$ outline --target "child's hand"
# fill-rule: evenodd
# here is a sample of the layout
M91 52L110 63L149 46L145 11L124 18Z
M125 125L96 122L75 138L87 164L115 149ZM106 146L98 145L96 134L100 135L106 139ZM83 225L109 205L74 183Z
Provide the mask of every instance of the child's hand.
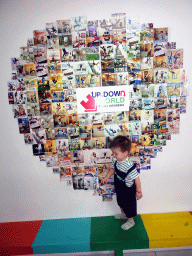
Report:
M101 184L108 183L109 179L107 176L105 177L101 180Z
M143 195L142 194L141 190L140 192L136 192L136 198L137 200L141 199Z

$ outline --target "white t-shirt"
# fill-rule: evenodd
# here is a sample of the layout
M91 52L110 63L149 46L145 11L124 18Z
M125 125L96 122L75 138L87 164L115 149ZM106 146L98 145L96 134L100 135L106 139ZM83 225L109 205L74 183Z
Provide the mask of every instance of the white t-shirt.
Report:
M116 165L117 169L122 172L127 173L132 166L133 168L134 163L127 157L127 159L123 161L119 162L114 158L110 165L110 169L111 168L115 169L115 162L117 162ZM126 176L125 180L125 184L126 182L127 187L131 187L133 184L135 179L139 176L136 168L135 168Z

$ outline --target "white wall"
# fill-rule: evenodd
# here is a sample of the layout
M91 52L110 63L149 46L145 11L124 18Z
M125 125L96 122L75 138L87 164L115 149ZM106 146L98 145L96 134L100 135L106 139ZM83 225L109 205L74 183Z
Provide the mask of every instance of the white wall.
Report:
M59 176L54 174L45 167L45 163L40 163L39 158L32 155L32 149L24 144L23 136L19 134L17 122L13 118L13 114L7 99L7 82L10 78L11 70L10 58L19 56L19 47L26 45L27 39L32 37L33 29L45 29L45 23L72 17L86 15L88 20L105 18L109 18L112 13L125 12L130 16L139 15L143 22L153 22L155 27L169 27L169 41L177 41L177 48L184 48L184 66L187 75L191 76L192 65L191 61L192 57L191 50L192 4L191 0L177 0L173 1L163 0L117 0L75 0L33 1L27 0L13 1L0 0L0 13L1 21L0 28L1 36L0 40L1 58L0 66L1 78L1 94L0 125L1 129L0 140L0 222L64 218L111 215L119 211L115 201L103 203L100 197L93 197L91 192L75 191L70 187L65 187L60 183ZM151 213L181 211L187 211L192 210L192 134L191 130L192 122L192 93L187 99L187 114L181 115L180 135L172 135L172 141L168 141L163 153L158 153L157 158L152 160L152 170L142 171L140 176L143 190L143 199L138 202L138 213Z

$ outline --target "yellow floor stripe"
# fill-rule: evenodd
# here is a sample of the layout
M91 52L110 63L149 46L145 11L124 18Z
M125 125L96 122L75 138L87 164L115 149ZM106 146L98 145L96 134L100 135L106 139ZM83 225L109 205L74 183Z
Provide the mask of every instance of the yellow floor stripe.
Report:
M141 214L141 217L148 235L149 239L149 248L156 248L177 247L192 246L192 215L188 212L178 212L176 213L171 213L149 214Z

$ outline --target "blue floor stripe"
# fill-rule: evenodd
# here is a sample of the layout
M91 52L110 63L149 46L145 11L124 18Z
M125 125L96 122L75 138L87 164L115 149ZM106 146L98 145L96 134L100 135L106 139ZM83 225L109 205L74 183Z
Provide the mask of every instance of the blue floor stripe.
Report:
M91 222L91 218L74 218L72 219L46 220L42 224L36 237L32 245L33 250L34 254L53 253L61 253L90 252L90 240Z

